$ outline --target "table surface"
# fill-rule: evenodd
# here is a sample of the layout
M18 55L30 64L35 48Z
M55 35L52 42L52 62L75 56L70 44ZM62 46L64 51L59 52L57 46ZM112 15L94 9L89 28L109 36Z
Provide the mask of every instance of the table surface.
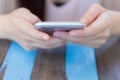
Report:
M64 66L65 65L64 60L65 55L64 54L62 55L58 55L60 56L56 59L56 57L54 55L46 54L38 54L36 59L34 68L33 73L31 79L32 80L38 80L39 77L43 77L39 80L66 80L64 67L62 67L61 66ZM99 80L120 80L120 75L119 77L120 71L120 48L119 50L120 46L120 41L119 41L107 50L104 52L100 54L96 54L97 66L98 70ZM3 60L8 49L10 44L10 41L0 40L0 65L2 64ZM40 63L41 59L44 61L49 62L47 61L52 62L52 65L57 64L56 66L59 68L56 69L54 69L56 74L56 75L50 73L51 70L53 70L52 66L49 65L51 64ZM2 80L5 70L5 68L0 75L0 80ZM46 67L49 69L42 69ZM56 60L57 60L58 63L56 63ZM44 71L39 71L39 70L43 70ZM46 73L44 76L43 73ZM40 51L37 53L41 53ZM39 66L44 66L42 67ZM51 66L49 67L46 66ZM60 70L60 66L61 67L61 68ZM42 59L41 57L42 55Z

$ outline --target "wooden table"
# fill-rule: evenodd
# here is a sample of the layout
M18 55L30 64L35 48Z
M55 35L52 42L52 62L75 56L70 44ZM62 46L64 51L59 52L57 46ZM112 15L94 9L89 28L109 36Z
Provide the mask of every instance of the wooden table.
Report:
M39 77L41 78L39 80L67 80L67 78L65 76L65 71L64 73L65 69L64 67L65 65L65 55L63 51L63 54L55 55L54 53L50 54L47 54L52 52L46 52L48 53L41 54L40 50L39 53L37 56L37 60L36 58L34 69L31 77L31 80L38 80ZM119 41L107 50L104 52L100 54L96 54L97 66L98 68L99 80L120 80L120 75L119 77L120 71L120 41ZM9 47L10 41L1 40L0 43L0 65L1 65L7 51ZM4 76L5 68L2 73L0 75L0 80L2 80L3 74ZM54 68L52 67L55 66ZM49 64L50 63L52 64ZM58 68L55 68L56 67ZM41 70L43 71L40 71Z

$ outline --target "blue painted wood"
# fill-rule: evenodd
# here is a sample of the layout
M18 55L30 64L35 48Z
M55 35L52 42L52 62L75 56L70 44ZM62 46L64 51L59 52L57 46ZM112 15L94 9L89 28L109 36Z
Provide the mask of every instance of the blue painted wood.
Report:
M68 79L69 80L98 80L98 77L96 65L95 53L93 48L91 48L83 46L76 44L70 44L70 42L67 46L67 50L66 61L66 72Z
M95 57L94 53L94 49L86 47L81 46L76 44L70 44L70 42L67 46L66 61L66 72L68 79L69 80L98 80L96 65ZM30 80L30 78L34 64L34 63L36 56L37 50L31 51L25 51L22 47L17 44L18 43L13 42L10 47L9 49L6 57L1 68L1 70L6 66L7 66L5 75L4 76L4 80Z
M8 51L7 55L5 59L1 69L5 67L6 65L6 72L4 76L4 79L2 80L30 80L30 78L31 74L35 59L36 55L37 50L36 52L36 50L32 51L25 51L22 47L17 44L18 43L13 42L10 47Z

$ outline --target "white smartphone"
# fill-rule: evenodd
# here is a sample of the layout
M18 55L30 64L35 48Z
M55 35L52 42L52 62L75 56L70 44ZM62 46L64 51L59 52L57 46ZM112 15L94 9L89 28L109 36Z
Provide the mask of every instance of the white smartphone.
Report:
M84 23L76 22L39 22L35 24L35 28L40 30L41 31L48 33L51 33L55 31L67 31L79 29L83 29L86 25Z

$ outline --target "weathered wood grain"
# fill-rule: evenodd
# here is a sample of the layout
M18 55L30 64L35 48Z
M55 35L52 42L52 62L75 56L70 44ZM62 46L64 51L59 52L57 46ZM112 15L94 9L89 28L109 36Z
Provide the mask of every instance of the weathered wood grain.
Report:
M8 50L9 46L11 42L7 40L0 40L0 68L2 64L6 54ZM6 69L5 67L0 74L0 80L2 80Z
M39 50L37 56L35 63L34 70L33 68L33 73L31 79L32 80L68 80L66 79L65 70L65 46L57 49L49 50L42 50L44 51Z
M108 49L102 53L96 55L97 60L98 72L99 76L99 80L120 80L120 40Z
M11 42L7 40L0 40L0 67L2 63L6 54L8 49Z
M6 66L5 68L3 68L2 72L0 74L0 80L3 80L4 75L6 70Z
M67 80L65 74L65 68L64 70L65 62L65 54L60 54L55 52L53 53L50 51L47 52L43 51L41 52L39 49L35 63L34 69L33 72L31 79L32 80ZM115 44L107 50L104 52L100 54L98 54L96 55L97 59L97 63L99 76L99 80L120 80L120 75L119 77L120 71L120 40L119 42ZM0 61L1 65L3 60L4 60L5 54L6 53L10 43L10 41L5 41L1 40L0 43ZM2 80L3 74L4 76L5 69L4 69L2 74L0 74L0 80Z

